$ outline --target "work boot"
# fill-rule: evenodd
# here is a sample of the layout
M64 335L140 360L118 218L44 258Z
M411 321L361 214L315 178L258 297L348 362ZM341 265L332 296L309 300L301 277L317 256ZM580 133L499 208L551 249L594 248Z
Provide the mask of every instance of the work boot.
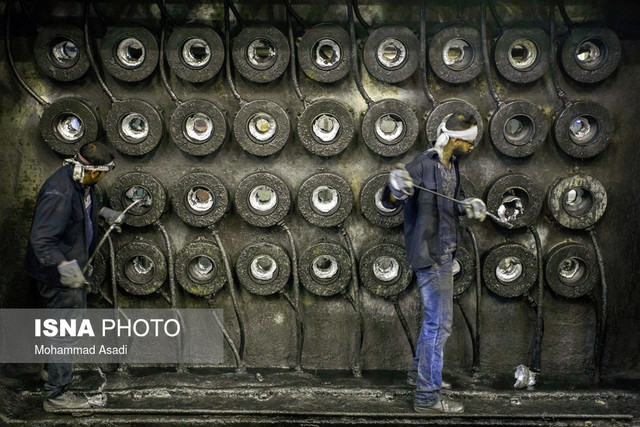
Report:
M50 412L73 409L90 409L91 407L87 398L83 396L79 396L71 392L64 392L64 393L53 398L44 399L43 406L44 410Z
M416 386L417 375L417 371L415 371L409 370L407 374L407 384L411 386ZM441 388L442 389L450 390L452 387L451 383L446 381L443 378Z
M420 413L431 413L435 412L442 413L461 413L464 411L464 407L461 403L442 396L439 396L438 400L434 404L430 405L422 404L414 401L414 411Z

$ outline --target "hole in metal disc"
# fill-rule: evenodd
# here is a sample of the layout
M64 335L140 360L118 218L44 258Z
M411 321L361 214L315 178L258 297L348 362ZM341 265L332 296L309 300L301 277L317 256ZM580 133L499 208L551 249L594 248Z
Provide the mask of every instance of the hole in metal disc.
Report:
M452 266L452 272L454 279L454 280L458 280L462 274L462 266L460 262L456 257L453 261Z
M202 255L192 258L187 268L187 272L190 279L196 282L201 283L205 283L213 279L216 273L216 266L214 261L210 257Z
M589 70L595 69L602 65L606 58L606 46L600 39L592 38L584 41L579 44L576 50L575 55L578 65L583 68Z
M183 44L182 51L182 59L187 65L193 68L201 68L207 65L211 58L211 49L209 45L205 40L198 38L193 38L188 40Z
M145 61L146 51L144 46L138 39L130 37L119 42L116 52L116 58L121 65L127 68L135 68L140 66Z
M447 67L455 71L460 71L468 67L474 59L474 51L470 43L465 40L458 38L448 41L442 51L443 61Z
M142 285L147 283L152 280L154 273L155 265L151 258L145 255L140 255L130 258L127 262L125 268L125 275L131 282Z
M326 113L318 116L313 120L312 125L312 132L321 142L325 143L329 143L335 140L337 136L340 129L340 123L336 117L330 114Z
M189 191L187 195L187 202L190 209L191 210L197 213L205 213L209 211L213 208L215 202L215 198L212 192L208 188L200 186L193 186Z
M565 193L563 200L563 208L568 214L574 217L581 217L590 212L594 204L594 197L590 191L581 187L574 187Z
M390 209L386 207L382 204L382 196L384 191L384 187L379 188L374 195L374 202L376 207L381 213L386 214L392 214L396 213L399 209L399 207L392 209Z
M312 50L313 54L313 58L316 65L317 66L322 69L330 69L335 67L342 59L342 51L340 45L332 39L325 38L318 41L314 46Z
M538 49L536 44L531 39L518 39L512 43L509 49L509 54L508 59L511 66L518 70L525 70L531 67L536 62L538 55Z
M563 260L558 269L558 277L564 284L569 285L577 285L582 279L585 275L587 271L587 267L585 263L582 259L575 257L570 257Z
M311 265L312 269L313 276L321 281L333 281L337 276L339 272L339 266L338 262L336 258L330 255L322 255L317 257L313 260Z
M250 268L250 272L254 279L261 281L269 281L274 279L277 275L277 263L274 258L268 255L259 255L254 258L251 263Z
M59 40L55 40L53 45L51 48L51 55L55 61L62 65L68 65L75 62L78 56L79 50L77 46L73 41L66 39Z
M530 117L523 115L516 115L509 118L505 123L503 133L506 140L513 145L520 146L529 143L535 132L535 125L533 121Z
M123 138L132 143L138 143L143 141L149 134L149 126L146 117L138 113L129 113L122 118L120 124L120 133Z
M507 257L502 259L496 268L495 273L498 280L503 283L510 283L518 279L522 275L524 267L522 262L519 258L515 257Z
M135 201L139 202L131 208L128 212L129 212L135 215L142 215L150 210L153 202L153 197L150 191L146 187L135 185L130 187L125 191L123 201L123 206L128 206Z
M263 38L259 38L252 41L247 48L247 57L250 64L254 67L260 69L265 69L271 67L276 61L276 47L270 40Z
M329 186L323 185L314 189L311 195L311 203L314 210L321 215L329 215L335 212L340 205L340 197L338 191Z
M84 134L85 130L83 123L80 118L72 114L64 114L59 117L55 127L56 134L63 140L70 143L80 140Z
M393 38L387 38L381 42L378 46L376 54L377 60L384 68L393 69L397 68L403 65L407 58L407 48L400 40Z
M599 125L598 121L595 117L588 115L581 116L578 116L573 119L569 128L569 136L573 142L579 145L587 145L593 141L599 132Z
M515 220L524 214L526 208L529 202L529 195L523 188L509 188L502 196L501 203L498 209L497 214L502 221L510 222Z
M184 124L183 133L187 139L195 143L201 143L207 141L212 135L214 128L213 121L206 115L202 113L196 113L188 116Z
M375 126L375 131L377 136L383 143L392 144L404 133L404 124L402 118L394 114L385 114L377 119Z
M273 116L267 113L262 112L253 115L249 120L248 127L249 134L259 143L265 143L274 137L277 130L277 123Z
M388 256L381 256L374 261L373 266L373 272L375 277L379 280L385 282L390 282L398 279L400 272L400 265L396 259Z
M271 187L264 185L259 185L252 189L249 195L249 208L255 213L262 215L266 215L274 211L278 204L278 195Z

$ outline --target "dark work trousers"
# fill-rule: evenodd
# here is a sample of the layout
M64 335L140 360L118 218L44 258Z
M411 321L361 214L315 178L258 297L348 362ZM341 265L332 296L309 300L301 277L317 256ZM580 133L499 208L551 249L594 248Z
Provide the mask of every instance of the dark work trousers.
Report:
M451 332L453 312L453 293L452 254L441 255L440 261L430 267L420 269L416 272L417 282L423 302L424 318L417 345L416 354L412 366L412 370L417 371L415 403L430 405L437 402L442 383L443 351L445 343Z
M43 298L47 299L47 309L58 309L73 308L82 309L86 308L86 291L84 287L78 288L71 288L65 287L58 283L52 284L38 280L37 284L39 292ZM48 379L44 387L43 397L46 399L55 397L63 393L70 382L72 377L72 363L47 363L46 368ZM76 340L72 338L52 340L51 344L58 346L72 346Z

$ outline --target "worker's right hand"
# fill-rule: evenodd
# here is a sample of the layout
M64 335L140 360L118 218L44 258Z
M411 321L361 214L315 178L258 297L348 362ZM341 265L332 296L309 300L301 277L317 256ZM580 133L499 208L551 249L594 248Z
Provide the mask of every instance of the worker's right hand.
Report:
M392 188L408 196L412 196L414 193L413 181L408 171L401 165L397 165L391 170L389 178L389 182Z
M486 218L487 212L486 205L481 199L477 198L468 198L462 201L463 205L464 205L467 217L472 219L474 218L479 220L482 222Z
M86 284L87 282L79 266L78 262L74 258L74 260L68 262L64 262L58 265L57 268L60 275L60 283L64 286L71 288L80 288Z

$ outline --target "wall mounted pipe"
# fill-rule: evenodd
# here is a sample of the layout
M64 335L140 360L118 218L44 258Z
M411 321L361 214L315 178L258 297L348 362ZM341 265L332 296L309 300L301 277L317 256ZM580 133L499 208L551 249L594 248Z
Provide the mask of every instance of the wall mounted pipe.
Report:
M215 321L218 326L221 330L225 338L231 349L233 354L236 361L236 373L242 373L246 371L246 368L244 368L244 364L241 358L239 351L229 333L215 311L212 312ZM212 308L212 300L209 298L207 298L207 302L210 308Z
M72 25L54 25L40 28L34 42L34 55L36 63L42 72L48 77L57 81L66 82L74 81L84 76L89 69L90 65L86 52L82 30Z
M382 197L384 188L387 184L389 175L387 171L372 176L367 179L360 190L360 206L361 212L366 219L373 224L381 227L388 228L396 227L402 224L404 219L403 204L393 209L389 209L382 204Z
M428 87L427 74L427 47L426 24L426 0L420 0L420 62L421 82L423 91L430 103L432 109L436 107L439 104L430 92Z
M224 33L225 41L224 39L225 55L225 71L227 82L234 98L238 101L241 107L246 103L237 90L233 79L233 75L231 69L231 49L230 26L230 21L229 10L232 9L235 13L235 8L230 0L224 0ZM241 26L242 26L240 15L236 13L235 16Z
M294 40L293 30L291 21L291 17L293 9L288 1L284 0L285 5L288 5L287 12L288 41L288 45L290 50L290 62L289 60L291 78L293 87L296 95L302 103L305 110L308 104L301 90L298 79L296 65L296 48Z
M353 6L354 8L353 0L347 0L347 13L351 46L351 57L352 69L358 90L369 107L374 102L363 87L359 71L358 52L357 42L353 17Z
M162 84L176 106L179 107L182 103L173 90L169 82L165 68L166 37L167 21L171 19L166 9L166 0L159 0L156 2L161 10L162 15L161 26L162 26L160 42L159 61L159 67Z
M530 225L529 229L535 239L537 263L538 263L538 292L536 302L536 325L533 348L531 356L531 360L530 367L532 371L539 373L541 364L541 351L544 328L543 310L544 294L544 273L543 262L542 245L539 234L534 225Z
M351 285L352 296L345 292L345 295L355 310L358 320L358 340L354 350L354 360L352 366L352 372L354 377L358 378L362 376L362 349L364 338L364 321L361 305L358 272L358 268L352 241L346 228L342 225L340 229L349 254L351 267Z
M464 226L470 238L472 245L474 254L475 276L476 282L475 293L476 297L475 306L475 330L474 349L472 365L472 369L473 373L478 373L480 369L480 347L481 335L480 331L481 327L481 312L480 312L482 293L482 275L479 250L475 234L469 226Z
M413 358L416 354L416 347L413 336L409 327L398 300L398 295L391 295L393 296L387 297L392 303L396 312L398 318L401 323L404 332L410 347Z
M602 368L602 363L604 347L604 343L606 339L608 314L607 312L608 306L608 288L606 280L604 262L595 231L593 226L589 226L588 230L596 255L600 274L601 294L601 310L600 321L598 330L599 336L596 340L595 351L596 349L596 364L595 380L599 383L600 379L600 375Z
M288 226L282 220L279 224L286 233L289 241L291 252L292 276L293 276L292 287L292 296L290 302L295 313L296 319L296 360L295 369L298 373L303 371L302 364L302 354L304 342L304 322L299 293L300 291L298 271L297 250L293 236ZM286 296L286 292L282 292Z

